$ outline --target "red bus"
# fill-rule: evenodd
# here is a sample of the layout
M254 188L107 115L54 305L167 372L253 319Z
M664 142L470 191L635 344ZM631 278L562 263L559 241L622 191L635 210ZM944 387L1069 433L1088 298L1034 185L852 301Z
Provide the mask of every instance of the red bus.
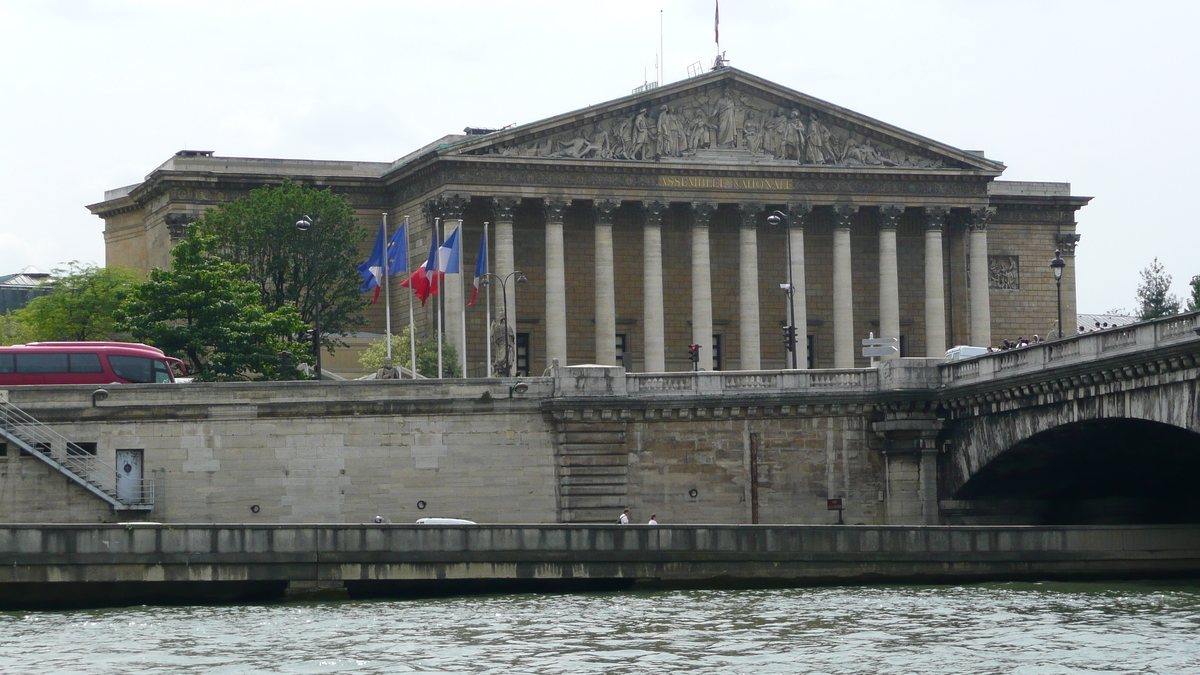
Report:
M24 345L0 346L0 385L155 383L176 382L174 366L182 376L186 372L180 360L168 357L159 349L139 343L101 342L37 342Z

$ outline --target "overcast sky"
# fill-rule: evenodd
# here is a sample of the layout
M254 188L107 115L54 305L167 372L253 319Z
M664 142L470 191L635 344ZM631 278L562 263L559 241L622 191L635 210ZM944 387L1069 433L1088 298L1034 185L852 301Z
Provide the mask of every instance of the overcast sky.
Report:
M684 80L690 63L710 65L715 53L712 0L681 1L411 2L221 2L0 0L0 275L32 264L48 270L71 260L104 264L103 222L85 210L109 189L138 182L180 148L210 150L225 156L390 161L464 126L496 127L530 122L628 94L646 80L655 80L662 11L663 81ZM721 7L721 46L733 67L962 149L979 150L1009 166L1003 179L1071 182L1073 194L1096 197L1078 215L1079 311L1133 308L1140 272L1158 256L1182 298L1200 267L1198 222L1200 73L1200 2L1056 2L723 0Z

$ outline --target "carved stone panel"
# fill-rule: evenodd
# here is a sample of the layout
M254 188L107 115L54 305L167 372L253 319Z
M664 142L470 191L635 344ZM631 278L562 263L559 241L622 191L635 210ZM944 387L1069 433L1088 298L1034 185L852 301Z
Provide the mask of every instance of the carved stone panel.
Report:
M988 276L990 289L1009 290L1020 290L1020 273L1019 256L1009 255L988 255Z
M699 93L664 104L651 104L610 117L596 118L584 124L550 132L539 137L518 139L487 147L482 153L510 156L646 161L669 159L766 159L788 164L840 166L939 168L946 166L942 159L924 154L914 147L902 148L854 129L831 115L796 104L780 105L732 88Z

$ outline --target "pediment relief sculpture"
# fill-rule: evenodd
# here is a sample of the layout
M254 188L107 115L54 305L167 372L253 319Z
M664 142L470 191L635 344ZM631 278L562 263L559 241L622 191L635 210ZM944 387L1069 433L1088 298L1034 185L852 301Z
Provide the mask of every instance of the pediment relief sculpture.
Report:
M624 114L543 136L536 140L501 143L480 150L484 153L506 156L647 161L713 155L715 150L803 165L934 168L946 166L941 159L915 154L838 125L826 114L796 106L778 106L736 91L722 90L660 105L647 106Z

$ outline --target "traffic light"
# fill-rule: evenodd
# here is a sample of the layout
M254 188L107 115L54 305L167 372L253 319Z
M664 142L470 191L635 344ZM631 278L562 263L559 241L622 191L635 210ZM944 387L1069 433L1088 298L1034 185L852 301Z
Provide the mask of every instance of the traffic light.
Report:
M688 357L692 364L698 364L699 360L699 354L700 346L696 344L688 345ZM694 369L696 366L694 365Z
M794 351L796 343L795 332L795 328L792 326L783 326L782 329L783 345L786 352L790 352Z

